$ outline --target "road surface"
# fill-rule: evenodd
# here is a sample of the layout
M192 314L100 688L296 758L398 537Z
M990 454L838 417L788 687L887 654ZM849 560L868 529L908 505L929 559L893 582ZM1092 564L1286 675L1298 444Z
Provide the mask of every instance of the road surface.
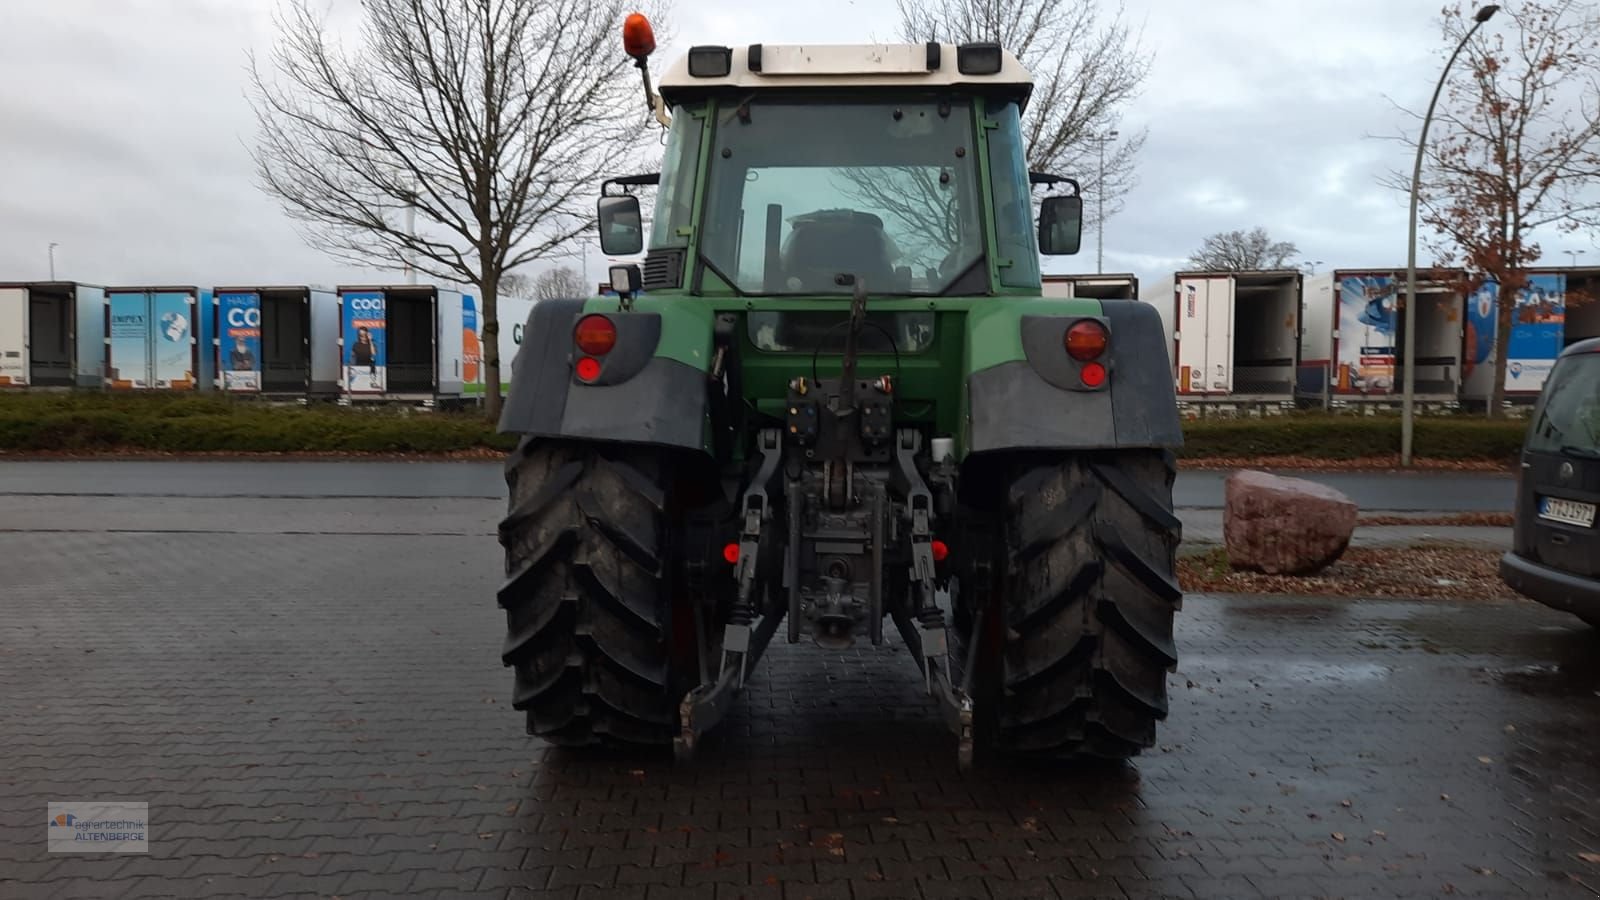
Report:
M0 462L0 495L44 495L224 497L505 498L502 468L498 462L248 461L183 461L164 462L114 461ZM1491 473L1285 472L1335 487L1348 495L1365 511L1510 511L1516 486L1511 476ZM1178 508L1222 508L1224 472L1185 469L1178 477L1173 498Z
M992 760L967 777L956 773L954 744L904 650L777 645L754 674L747 694L691 767L656 756L587 756L555 751L524 734L499 657L505 620L492 599L503 578L494 528L493 466L183 464L0 467L0 586L0 897L49 898L117 896L651 898L1589 896L1600 889L1596 863L1600 786L1600 638L1574 619L1535 605L1187 597L1176 633L1181 656L1158 746L1128 766L1056 767ZM111 856L45 853L47 803L100 797L149 803L149 853Z

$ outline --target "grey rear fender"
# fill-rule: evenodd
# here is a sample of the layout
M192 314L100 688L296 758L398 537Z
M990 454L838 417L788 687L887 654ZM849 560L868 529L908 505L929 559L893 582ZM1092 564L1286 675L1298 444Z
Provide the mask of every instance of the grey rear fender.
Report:
M601 440L670 446L702 451L706 448L707 381L703 371L655 354L662 333L660 315L646 312L606 312L618 331L615 349L601 357L600 376L589 384L577 380L573 369L579 355L573 343L573 331L587 300L551 300L535 303L524 329L524 338L514 363L509 393L498 426L498 431L542 437Z
M969 453L1026 450L1082 450L1128 448L1178 448L1183 443L1174 385L1159 312L1151 304L1130 300L1103 300L1100 321L1111 335L1105 355L1098 360L1108 371L1107 382L1099 388L1086 387L1081 380L1082 365L1066 355L1062 342L1066 329L1085 315L1032 315L1023 317L1024 358L975 372L968 379L970 427Z

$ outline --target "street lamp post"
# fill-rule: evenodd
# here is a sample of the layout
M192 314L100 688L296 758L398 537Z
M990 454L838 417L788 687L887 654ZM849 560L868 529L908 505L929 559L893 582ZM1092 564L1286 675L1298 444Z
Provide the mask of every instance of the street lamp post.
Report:
M1119 137L1119 131L1113 130L1093 139L1098 144L1099 160L1098 180L1096 184L1097 202L1097 273L1103 273L1103 246L1104 206L1105 147L1108 142L1113 141Z
M1427 134L1436 105L1454 63L1479 28L1499 11L1499 5L1486 5L1478 10L1474 17L1474 24L1463 37L1444 67L1424 117L1418 141L1410 197L1408 255L1404 319L1403 363L1404 367L1401 454L1401 464L1405 467L1412 465L1415 410L1415 373L1413 364L1415 345L1416 250L1418 225L1419 189L1423 166Z
M1323 264L1325 262L1320 260L1310 261L1302 261L1302 267L1307 275L1314 275L1316 272L1316 267Z
M50 242L48 245L50 279L54 281L56 277L54 250L60 244L57 242Z
M1575 268L1577 267L1579 257L1584 255L1584 251L1570 250L1562 251L1571 258L1571 266Z

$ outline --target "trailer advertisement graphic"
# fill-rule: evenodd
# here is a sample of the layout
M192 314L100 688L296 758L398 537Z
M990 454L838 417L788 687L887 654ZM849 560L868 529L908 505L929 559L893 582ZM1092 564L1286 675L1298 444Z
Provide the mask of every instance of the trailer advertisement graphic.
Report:
M386 315L385 298L383 292L350 292L341 296L344 385L348 393L383 393L386 389Z
M463 308L463 365L462 372L465 385L464 393L476 393L481 391L480 369L482 356L478 314L474 297L467 295L462 298Z
M1390 275L1344 277L1338 285L1338 348L1336 360L1336 389L1345 392L1391 392L1394 387L1397 284Z
M193 303L188 293L157 293L152 296L153 313L157 326L155 338L153 382L156 388L188 388L194 385Z
M218 295L219 337L219 368L222 374L222 387L229 391L253 392L261 390L261 304L259 295L254 293L225 293Z
M1507 348L1505 390L1512 393L1533 393L1541 390L1564 345L1566 280L1563 274L1533 274L1519 294L1512 315L1512 325ZM1493 358L1497 321L1498 283L1488 282L1474 292L1468 305L1466 374L1470 377ZM1486 394L1492 388L1492 376L1484 374L1473 379L1473 394Z
M145 389L150 387L151 350L149 320L149 297L143 293L111 293L108 298L108 309L110 332L107 379L110 386L117 388Z

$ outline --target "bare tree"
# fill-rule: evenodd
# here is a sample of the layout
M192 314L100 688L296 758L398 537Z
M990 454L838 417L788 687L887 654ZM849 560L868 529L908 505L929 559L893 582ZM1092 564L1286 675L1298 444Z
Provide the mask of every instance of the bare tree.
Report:
M910 41L995 41L1011 51L1034 74L1035 86L1023 124L1026 158L1033 169L1076 177L1088 198L1103 198L1106 219L1121 211L1125 195L1136 183L1135 163L1148 131L1122 131L1116 143L1106 143L1103 181L1100 168L1101 137L1118 130L1126 104L1138 95L1148 75L1152 57L1141 45L1142 34L1128 23L1120 4L1106 21L1096 0L897 0L901 38ZM1085 205L1086 224L1095 225L1099 211L1096 202Z
M1542 257L1538 233L1573 232L1600 226L1600 81L1599 13L1594 3L1578 0L1529 0L1505 6L1509 23L1480 31L1464 50L1465 67L1451 81L1436 113L1419 188L1420 219L1439 235L1431 243L1441 265L1465 267L1468 290L1490 281L1498 282L1493 385L1487 413L1498 416L1505 394L1505 363L1516 303L1527 282L1526 269ZM1441 22L1445 45L1455 47L1472 24L1473 8L1460 4L1444 9ZM1384 182L1397 190L1411 191L1410 173L1392 173Z
M523 299L531 299L535 296L534 279L522 272L504 273L500 279L498 295L504 297Z
M577 270L570 267L562 266L545 270L533 279L532 296L538 300L569 299L587 297L592 293L591 288Z
M1259 226L1247 232L1242 230L1216 233L1205 238L1200 249L1189 257L1188 265L1198 271L1256 271L1282 269L1289 265L1289 261L1300 252L1294 243L1282 241L1274 241L1265 229Z
M550 254L591 224L586 202L600 180L629 158L646 123L636 79L618 35L626 9L622 0L363 0L359 38L347 46L309 0L286 0L276 15L278 37L268 60L250 59L258 134L254 155L260 183L300 225L308 243L344 261L380 268L413 267L439 279L473 284L482 295L488 412L497 416L501 400L497 299L504 274Z

